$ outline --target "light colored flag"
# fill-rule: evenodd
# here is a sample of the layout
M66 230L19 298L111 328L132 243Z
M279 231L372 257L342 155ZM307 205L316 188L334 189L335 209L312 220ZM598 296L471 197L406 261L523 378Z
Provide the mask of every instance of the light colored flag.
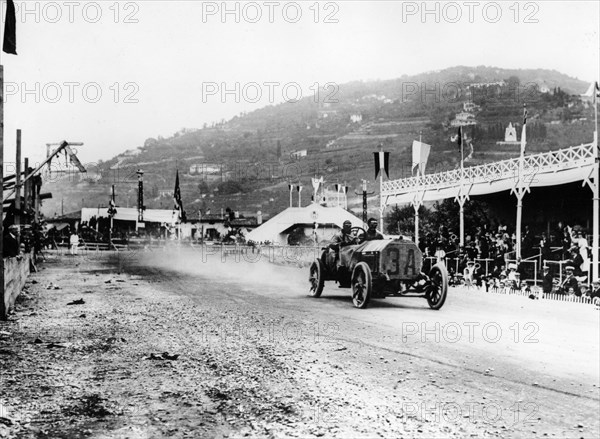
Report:
M424 175L426 166L430 152L431 146L425 143L419 141L413 140L412 151L412 161L413 173L415 168L417 168L417 175Z
M319 178L313 178L311 179L313 188L315 193L318 191L320 185L324 182L323 177Z
M580 96L584 97L592 97L595 103L600 96L600 87L597 81L595 82L590 84L589 88L588 89L585 93Z

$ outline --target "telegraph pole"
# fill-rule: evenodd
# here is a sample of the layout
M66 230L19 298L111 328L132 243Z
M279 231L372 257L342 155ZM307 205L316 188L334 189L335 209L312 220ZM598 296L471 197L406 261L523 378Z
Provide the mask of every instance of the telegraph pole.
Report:
M363 225L366 231L367 227L367 199L368 195L372 195L376 192L367 192L367 180L362 179L362 183L363 213ZM356 196L361 194L355 191Z
M143 176L144 172L140 169L139 168L137 172L138 178L138 222L143 222L144 199L143 188Z

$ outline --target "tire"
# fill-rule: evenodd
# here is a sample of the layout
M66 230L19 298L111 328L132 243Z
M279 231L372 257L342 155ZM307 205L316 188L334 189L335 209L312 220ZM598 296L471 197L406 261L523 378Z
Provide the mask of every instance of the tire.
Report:
M320 259L317 259L311 264L310 269L309 279L310 287L309 294L313 297L317 298L320 297L324 287L324 266Z
M431 309L438 310L442 307L447 297L448 285L448 275L446 267L442 264L435 264L431 269L429 274L430 282L427 292L427 301Z
M353 304L357 308L362 309L366 308L371 298L373 285L371 271L368 265L364 262L360 262L355 267L352 273L351 282Z

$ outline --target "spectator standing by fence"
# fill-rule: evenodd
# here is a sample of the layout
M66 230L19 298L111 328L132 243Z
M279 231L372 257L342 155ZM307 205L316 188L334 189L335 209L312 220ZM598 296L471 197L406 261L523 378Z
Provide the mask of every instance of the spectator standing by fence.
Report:
M14 257L18 255L19 251L17 239L16 240L15 226L11 224L5 231L3 237L3 257Z
M73 232L70 237L69 244L70 242L70 254L73 255L77 255L78 253L79 237L77 233Z
M593 303L600 303L600 280L596 280L592 283L592 287L591 289L588 293L589 297L592 299Z
M563 281L561 288L561 294L568 294L572 293L578 296L581 294L579 287L578 282L574 275L574 267L569 265L565 269L566 273L566 277Z
M544 294L551 294L553 290L553 277L548 266L544 266L543 270L542 289Z

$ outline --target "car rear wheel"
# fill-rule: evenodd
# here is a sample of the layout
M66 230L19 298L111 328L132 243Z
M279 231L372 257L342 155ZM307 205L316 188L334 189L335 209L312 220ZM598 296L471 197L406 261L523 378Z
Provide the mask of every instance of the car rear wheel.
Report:
M309 292L311 296L316 298L320 297L324 287L324 266L321 260L317 259L311 264L309 278L310 288Z
M447 297L448 283L448 275L446 267L442 264L436 264L431 268L429 276L430 280L430 286L429 284L426 298L431 309L438 310L442 307Z
M357 308L362 309L366 308L371 297L372 291L372 275L369 267L365 262L360 262L355 267L352 273L351 282L353 304Z

